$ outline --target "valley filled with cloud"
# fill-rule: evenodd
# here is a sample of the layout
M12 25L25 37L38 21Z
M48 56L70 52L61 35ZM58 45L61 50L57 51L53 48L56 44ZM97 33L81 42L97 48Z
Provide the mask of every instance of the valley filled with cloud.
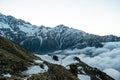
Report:
M69 49L62 51L57 51L53 53L57 53L57 54L59 53L64 55L75 56L79 57L80 59L89 65L93 67L95 67L103 71L109 75L117 80L119 80L120 78L120 42L107 42L102 44L104 44L104 46L100 48L91 47L87 47L83 49L72 49L74 50Z

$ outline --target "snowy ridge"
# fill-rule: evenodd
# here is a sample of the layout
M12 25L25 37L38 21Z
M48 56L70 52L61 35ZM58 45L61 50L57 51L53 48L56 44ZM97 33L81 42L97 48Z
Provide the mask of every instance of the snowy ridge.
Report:
M31 67L26 71L23 73L30 75L41 73L47 72L48 68L45 64L44 66L45 66L44 70L43 68L40 68L40 66L33 66Z
M8 74L3 74L4 77L10 78L11 76L11 74L7 73Z
M116 41L120 41L120 38L112 35L108 36L100 36L86 33L86 32L80 30L74 29L64 25L59 25L53 28L46 27L41 25L42 26L39 26L33 25L20 19L16 19L15 17L3 15L4 14L0 14L0 35L22 46L26 49L32 52L39 53L43 53L52 51L68 49L81 48L83 48L89 46L101 47L102 46L101 42Z

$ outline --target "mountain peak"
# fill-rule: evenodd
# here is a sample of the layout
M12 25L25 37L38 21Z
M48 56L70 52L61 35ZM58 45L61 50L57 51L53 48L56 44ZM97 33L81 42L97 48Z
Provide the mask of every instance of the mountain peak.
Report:
M40 53L46 51L46 52L58 50L70 49L77 48L84 48L88 46L93 47L91 46L100 47L102 46L101 42L112 41L120 41L120 38L115 36L113 38L112 36L108 37L95 35L86 33L86 32L72 28L69 27L62 24L59 25L53 28L42 26L31 25L30 23L26 22L25 21L20 19L16 19L15 17L11 16L7 16L0 14L5 17L1 17L0 20L0 35L3 36L8 39L20 45L26 49L32 52Z
M66 27L68 28L68 27L62 24L55 26L58 27L64 27L62 28Z
M6 16L4 15L1 13L0 12L0 17L2 16Z

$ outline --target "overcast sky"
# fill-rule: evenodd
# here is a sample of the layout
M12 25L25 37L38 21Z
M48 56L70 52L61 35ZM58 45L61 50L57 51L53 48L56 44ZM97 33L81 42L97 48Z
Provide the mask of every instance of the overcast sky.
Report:
M17 18L19 18L29 22L33 24L39 25L43 25L51 27L54 27L60 24L63 24L67 26L71 27L91 33L102 35L106 35L110 34L119 35L120 37L120 0L0 0L0 12L6 15L11 15Z

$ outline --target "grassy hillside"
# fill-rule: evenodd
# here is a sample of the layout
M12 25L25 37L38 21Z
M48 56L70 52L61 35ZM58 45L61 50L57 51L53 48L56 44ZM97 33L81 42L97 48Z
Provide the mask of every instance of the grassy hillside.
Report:
M0 37L0 80L22 80L26 78L28 79L26 80L80 80L77 77L77 75L81 74L84 75L89 75L91 79L92 80L114 80L114 79L110 77L106 74L102 72L96 68L93 68L83 62L77 57L76 57L72 59L77 60L78 63L67 65L71 68L68 70L64 67L61 65L53 64L40 59L33 54L18 46L11 42L7 40L2 37ZM40 73L30 75L28 74L24 74L24 70L25 71L29 70L32 65L32 67L37 66L39 66L39 69L36 70L40 70ZM9 74L13 76L9 78L8 77L4 77L5 74ZM48 70L46 71L41 71L44 70L44 69L45 64L48 68ZM40 62L35 62L34 60L38 60ZM55 59L56 59L57 55L56 57L52 57ZM31 70L34 72L35 70L36 69Z
M4 73L8 73L15 74L20 72L21 71L26 70L29 65L31 65L34 59L38 59L39 58L35 56L31 53L18 46L7 40L2 37L0 37L0 74Z
M28 79L26 80L80 80L75 76L71 73L71 72L67 70L63 67L59 65L52 64L45 61L44 63L36 64L34 60L42 60L31 53L9 41L2 37L0 37L0 80L23 80L26 76ZM49 68L47 72L43 73L38 73L40 74L32 75L30 78L29 75L26 75L23 73L22 72L27 70L28 68L28 67L37 65L41 67L41 65L42 65L45 64L49 67L47 68ZM12 75L13 76L9 78L2 75L7 74L8 74L8 73Z

